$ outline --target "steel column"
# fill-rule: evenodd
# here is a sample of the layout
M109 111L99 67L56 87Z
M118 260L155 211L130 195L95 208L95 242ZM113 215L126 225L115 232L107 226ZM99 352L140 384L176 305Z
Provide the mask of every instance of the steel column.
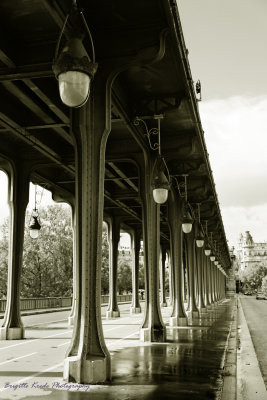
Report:
M8 200L10 211L9 236L9 248L8 271L7 296L7 304L3 322L0 331L0 339L5 340L20 339L24 338L24 330L20 313L20 290L22 267L24 233L25 219L25 213L29 197L29 172L26 166L15 163L12 167L9 177Z

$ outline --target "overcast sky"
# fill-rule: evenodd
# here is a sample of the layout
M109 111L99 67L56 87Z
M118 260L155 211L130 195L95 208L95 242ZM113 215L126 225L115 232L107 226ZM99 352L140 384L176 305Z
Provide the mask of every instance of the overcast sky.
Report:
M177 0L186 45L189 51L189 61L194 82L200 79L202 87L202 101L199 105L201 119L214 176L226 234L230 245L236 245L240 233L249 230L256 241L267 241L267 71L267 0Z
M189 51L189 60L194 81L200 79L202 87L202 101L199 105L200 113L222 213L225 230L230 245L236 245L239 233L249 229L255 241L267 241L267 71L267 0L177 0L186 45ZM5 186L0 179L1 194L0 199L0 219L7 211ZM33 199L29 207L33 209Z

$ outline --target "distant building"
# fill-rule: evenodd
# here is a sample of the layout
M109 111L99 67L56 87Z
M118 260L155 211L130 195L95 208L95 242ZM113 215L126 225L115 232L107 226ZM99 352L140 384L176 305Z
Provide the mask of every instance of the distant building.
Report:
M236 256L241 270L244 270L246 267L256 265L267 265L267 242L263 242L259 243L254 242L253 238L249 231L246 231L244 235L241 232L236 252Z
M131 249L129 245L123 245L119 244L119 253L123 254L124 255L130 255L131 253Z
M228 275L226 279L226 297L230 297L234 296L237 291L237 294L240 290L239 268L237 258L234 252L234 247L233 247L229 249L231 260L231 267L228 271Z

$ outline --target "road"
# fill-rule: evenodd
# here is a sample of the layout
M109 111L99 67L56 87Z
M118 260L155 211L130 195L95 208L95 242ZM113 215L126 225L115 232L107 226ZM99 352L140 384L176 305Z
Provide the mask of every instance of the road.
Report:
M267 328L267 300L256 300L255 296L242 296L241 294L240 299L249 330L254 346L257 357L259 364L266 388L267 388Z

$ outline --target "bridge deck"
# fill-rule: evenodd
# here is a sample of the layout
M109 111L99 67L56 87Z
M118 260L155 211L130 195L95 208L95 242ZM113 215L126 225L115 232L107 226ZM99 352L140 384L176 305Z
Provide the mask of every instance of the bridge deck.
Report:
M216 310L209 311L207 317L202 319L201 326L194 325L187 327L171 328L167 325L171 310L169 306L162 309L163 318L167 326L167 342L150 344L139 342L139 328L142 321L143 314L129 315L129 304L120 305L121 317L110 320L103 319L103 325L106 342L112 357L112 381L110 385L80 386L76 384L67 384L62 380L63 360L72 332L67 323L68 311L27 316L23 317L26 330L26 340L8 341L0 341L0 399L7 399L65 399L107 399L111 400L128 399L172 399L177 398L194 400L218 398L223 390L223 382L225 351L233 318L234 300L228 300L217 306ZM102 307L103 318L105 315L105 307Z

